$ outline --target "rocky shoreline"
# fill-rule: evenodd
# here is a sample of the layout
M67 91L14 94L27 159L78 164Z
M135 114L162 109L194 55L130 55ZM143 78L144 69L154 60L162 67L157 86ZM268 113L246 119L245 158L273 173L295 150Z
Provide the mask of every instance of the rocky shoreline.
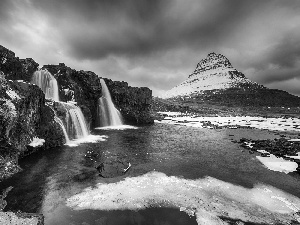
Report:
M261 140L256 140L244 138L240 139L240 141L233 141L239 143L242 147L246 149L252 154L256 152L257 153L262 157L270 157L270 155L273 155L279 158L285 159L285 160L294 162L298 164L298 166L296 169L299 174L300 174L300 139L289 139L282 137L280 138L276 138L272 140L271 139Z

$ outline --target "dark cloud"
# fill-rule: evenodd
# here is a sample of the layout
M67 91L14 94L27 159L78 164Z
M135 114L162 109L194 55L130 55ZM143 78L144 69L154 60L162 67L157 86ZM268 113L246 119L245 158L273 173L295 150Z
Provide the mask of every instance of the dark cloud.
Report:
M70 1L52 0L53 1L40 0L36 0L33 5L38 9L49 15L49 20L58 28L60 33L64 36L66 46L70 54L80 59L97 59L105 57L109 54L144 55L154 51L163 51L181 46L185 46L200 49L205 46L227 41L230 36L245 18L259 7L265 7L267 1L252 0L252 1L229 0L225 1L192 0L182 1L173 1L169 0L161 1L133 0L125 1L121 0L105 1L84 1L74 0L70 5Z
M169 89L181 82L193 71L197 63L210 52L218 52L228 57L235 67L246 74L249 78L266 85L275 86L284 81L284 88L292 87L290 81L294 79L298 80L300 75L300 30L300 0L294 0L285 1L279 0L167 0L52 0L0 0L0 24L1 32L0 39L1 43L15 51L18 56L32 57L42 64L63 62L77 69L93 70L100 75L106 76L117 80L125 80L133 85L153 87L156 91Z

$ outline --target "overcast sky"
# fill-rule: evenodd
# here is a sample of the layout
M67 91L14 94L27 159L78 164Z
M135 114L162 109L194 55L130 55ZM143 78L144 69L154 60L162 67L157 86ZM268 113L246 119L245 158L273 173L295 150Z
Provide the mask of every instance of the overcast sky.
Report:
M271 88L283 89L300 96L300 0L0 0L0 44L12 50L21 58L32 58L41 65L63 62L68 66L78 70L90 70L103 77L126 81L132 86L146 86L152 89L154 95L159 95L162 91L170 89L185 80L194 70L198 62L210 52L220 53L226 56L237 70L241 71L250 79Z

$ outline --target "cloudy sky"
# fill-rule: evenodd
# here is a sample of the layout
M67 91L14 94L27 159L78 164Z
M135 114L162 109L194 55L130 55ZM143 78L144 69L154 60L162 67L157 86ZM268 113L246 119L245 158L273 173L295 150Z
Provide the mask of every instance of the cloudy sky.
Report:
M195 68L197 63L209 53L214 52L223 54L230 60L234 67L245 74L248 78L271 88L279 88L300 96L300 0L0 0L0 44L12 50L21 58L31 57L41 65L63 62L68 66L78 70L90 70L103 77L107 77L116 80L124 80L132 86L146 86L152 89L155 96L183 82Z

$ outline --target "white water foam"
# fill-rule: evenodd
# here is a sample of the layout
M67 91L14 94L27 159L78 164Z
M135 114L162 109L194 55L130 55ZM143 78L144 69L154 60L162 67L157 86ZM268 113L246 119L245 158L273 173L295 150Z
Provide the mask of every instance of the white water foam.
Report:
M134 126L128 125L121 125L117 126L113 126L97 127L93 129L104 130L120 130L133 129L137 129L139 128Z
M82 143L95 143L101 141L107 141L105 140L109 137L105 135L89 135L87 136L79 139L75 139L71 140L64 145L66 145L70 147L75 147L81 144Z
M207 177L203 179L191 180L181 178L173 176L168 176L160 172L151 172L137 177L128 177L119 182L106 184L102 183L97 184L95 188L87 188L83 192L73 196L67 200L66 205L76 210L90 209L97 210L138 210L153 207L176 207L190 215L195 215L198 223L211 225L222 224L228 224L219 218L224 217L257 223L265 223L272 224L280 222L286 224L293 220L300 221L300 217L295 213L300 211L300 199L273 187L259 184L253 188L249 189L219 180L211 177Z

